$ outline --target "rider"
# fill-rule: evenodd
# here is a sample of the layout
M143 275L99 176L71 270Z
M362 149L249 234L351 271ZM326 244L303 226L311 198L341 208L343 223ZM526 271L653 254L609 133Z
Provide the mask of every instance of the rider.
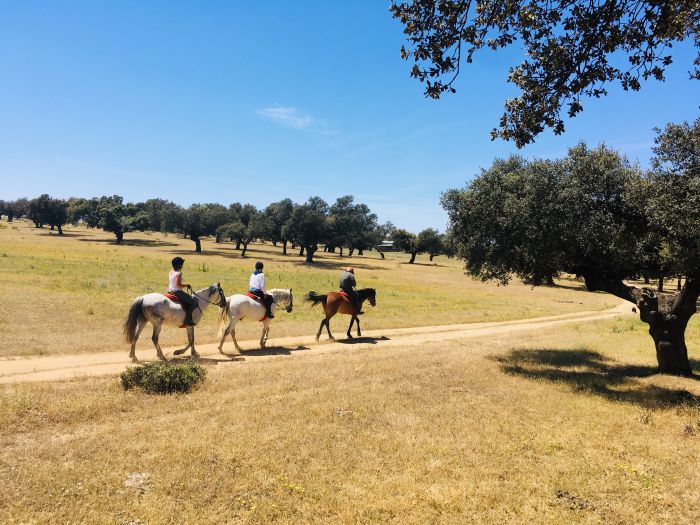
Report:
M349 298L357 313L356 315L361 315L365 312L361 312L361 301L358 292L355 290L356 284L353 267L348 267L340 274L339 285L341 290L348 294Z
M271 308L274 298L270 295L266 294L266 288L265 277L263 272L264 264L259 260L255 265L255 270L250 278L249 285L249 292L255 295L261 299L266 308L266 317L270 319L274 318Z
M191 289L190 284L182 284L182 270L185 260L179 256L172 259L171 263L173 268L169 273L169 284L168 291L177 297L182 303L185 313L185 319L184 324L190 326L196 326L192 319L192 312L197 303L196 299L182 289L185 288Z

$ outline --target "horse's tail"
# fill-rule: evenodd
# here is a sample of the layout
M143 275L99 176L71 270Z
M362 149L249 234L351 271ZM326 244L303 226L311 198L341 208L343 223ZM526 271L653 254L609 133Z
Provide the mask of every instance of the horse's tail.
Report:
M312 307L320 303L326 304L327 299L327 294L318 294L313 291L311 291L305 296L304 300L312 303Z
M123 325L123 331L127 343L134 343L137 325L139 321L145 321L145 317L143 313L143 297L138 297L132 304L130 308L129 313Z
M218 338L222 337L225 329L225 325L228 315L229 306L227 301L226 306L220 308L219 323L217 332L218 334Z

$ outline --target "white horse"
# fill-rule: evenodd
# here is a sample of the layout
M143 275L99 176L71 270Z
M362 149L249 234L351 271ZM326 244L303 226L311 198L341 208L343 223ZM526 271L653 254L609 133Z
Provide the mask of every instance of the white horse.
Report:
M263 329L260 341L260 347L264 349L268 336L270 319L265 318L266 308L262 303L242 294L237 294L229 297L226 308L222 308L220 317L219 332L221 339L218 349L223 354L223 344L229 332L235 345L236 350L243 351L236 340L235 331L235 326L237 322L245 319L263 322ZM275 299L270 310L274 313L279 308L285 308L287 312L291 312L293 307L293 298L292 289L272 289L267 292ZM228 314L228 325L224 328Z
M135 346L141 332L149 321L153 326L152 341L156 349L159 359L166 360L158 341L160 332L163 324L180 327L184 324L185 312L183 307L160 293L149 293L135 299L131 306L128 316L123 327L126 340L131 346L129 357L136 363ZM192 313L192 319L195 324L199 322L205 309L211 304L215 304L223 310L226 305L225 293L218 282L208 287L194 292L197 304ZM188 344L185 348L177 350L173 353L178 356L190 348L192 357L198 357L194 344L194 326L187 326Z

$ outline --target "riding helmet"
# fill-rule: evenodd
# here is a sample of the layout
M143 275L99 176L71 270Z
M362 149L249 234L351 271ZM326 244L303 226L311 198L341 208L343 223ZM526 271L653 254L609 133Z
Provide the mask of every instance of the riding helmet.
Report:
M260 261L259 261L255 263L255 269L258 270L262 270L264 266L262 262Z
M185 261L184 259L178 256L174 258L173 258L171 262L173 268L180 267L182 266Z

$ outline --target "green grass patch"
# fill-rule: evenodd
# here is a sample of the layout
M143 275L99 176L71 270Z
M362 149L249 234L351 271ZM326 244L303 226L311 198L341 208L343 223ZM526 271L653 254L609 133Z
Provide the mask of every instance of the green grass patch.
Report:
M203 382L206 376L206 370L195 363L173 364L162 362L154 362L128 369L121 374L120 379L125 390L140 388L147 393L158 394L187 393L198 384Z

